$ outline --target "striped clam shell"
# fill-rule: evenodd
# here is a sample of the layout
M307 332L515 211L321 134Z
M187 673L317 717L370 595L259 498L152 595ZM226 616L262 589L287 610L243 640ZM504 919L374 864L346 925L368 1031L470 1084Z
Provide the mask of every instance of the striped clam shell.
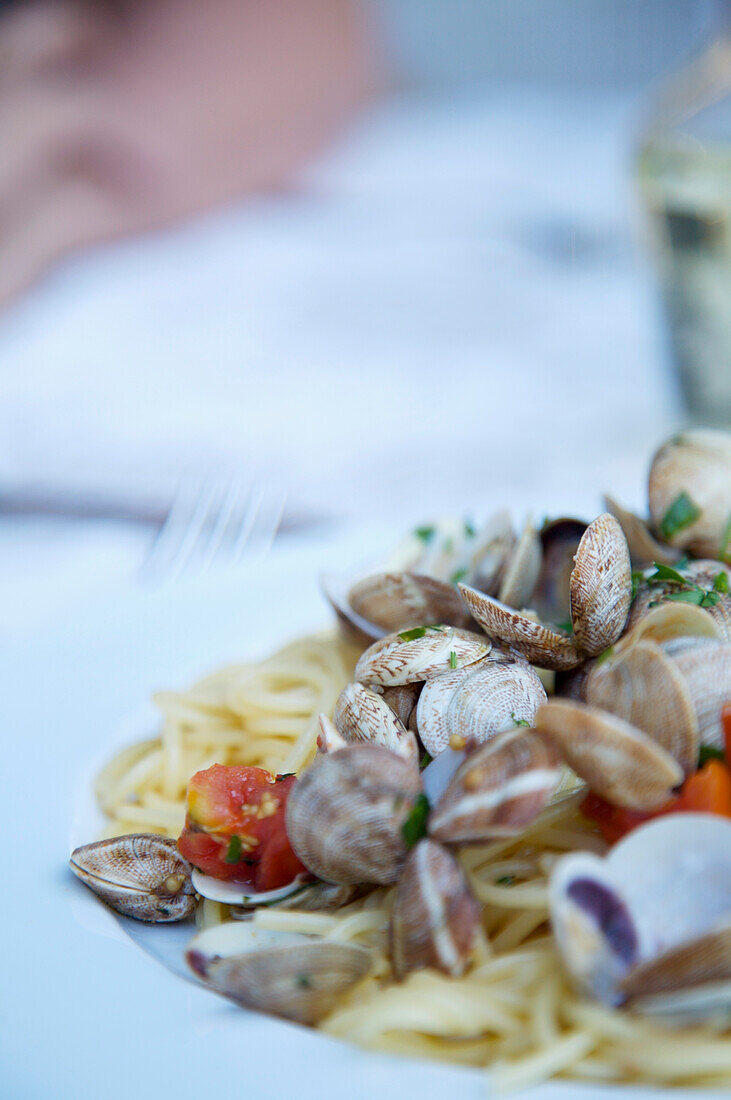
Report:
M333 723L346 743L363 742L382 745L415 764L418 762L419 751L414 733L406 728L382 696L364 685L356 682L346 685L335 703Z
M519 833L543 810L561 780L562 770L558 756L550 746L532 731L524 728L515 728L498 736L468 755L457 771L430 817L428 835L444 843L471 843Z
M597 655L618 639L624 630L632 599L631 565L628 546L619 522L610 513L603 513L589 524L578 546L570 583L571 616L577 645L589 656Z
M427 575L409 572L374 573L363 578L353 585L348 592L348 601L351 609L361 618L388 632L408 629L427 622L442 623L464 627L468 626L469 618L454 586Z
M429 839L422 839L409 854L395 892L389 931L391 960L395 976L400 980L412 971L428 967L437 969L453 977L459 977L465 972L478 935L480 920L480 907L471 893L465 878L455 859L445 848Z
M581 654L570 638L467 585L458 584L460 593L475 620L480 623L488 638L515 648L528 660L539 667L558 670L568 670L577 667L583 659Z
M361 683L388 687L408 684L427 680L431 677L450 670L455 664L459 667L478 661L490 652L491 642L483 636L466 630L444 626L424 627L415 637L410 636L415 632L394 633L378 640L362 654L356 666L355 677Z

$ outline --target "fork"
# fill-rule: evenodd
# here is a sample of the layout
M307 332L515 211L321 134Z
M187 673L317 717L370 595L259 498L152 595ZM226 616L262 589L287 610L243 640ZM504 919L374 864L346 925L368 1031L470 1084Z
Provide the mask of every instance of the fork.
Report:
M283 491L243 484L239 481L207 475L203 477L182 479L169 511L139 571L140 579L158 583L176 579L183 572L204 572L214 564L241 562L245 558L264 555L269 549L280 527L287 495Z

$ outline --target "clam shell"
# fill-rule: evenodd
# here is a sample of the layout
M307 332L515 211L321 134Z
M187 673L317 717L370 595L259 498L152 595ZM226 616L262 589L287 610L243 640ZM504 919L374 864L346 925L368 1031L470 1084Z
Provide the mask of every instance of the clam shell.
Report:
M178 852L176 842L153 834L136 834L92 843L76 848L71 855L70 866L75 875L116 911L137 920L160 923L184 920L194 913L196 906L195 892L191 882L191 866Z
M587 526L585 522L570 518L559 518L544 525L541 530L542 558L541 570L529 603L543 622L552 623L565 622L570 616L570 578L574 563L574 557Z
M695 770L698 758L699 728L693 698L685 679L673 660L654 642L642 640L617 656L595 665L587 681L586 700L591 705L610 712L642 730L665 749L680 765L686 775Z
M444 843L471 843L519 833L543 810L561 779L562 771L558 757L552 748L533 732L524 728L515 728L509 732L503 733L468 755L453 777L447 789L433 811L429 821L429 835Z
M571 617L577 644L585 653L595 656L617 640L624 630L632 600L631 564L626 540L619 522L608 513L604 513L589 524L579 544L570 583Z
M404 630L425 623L439 623L467 627L469 620L455 587L428 575L408 572L396 573L376 573L360 580L349 589L348 603L358 617L388 632Z
M632 563L638 569L650 566L654 563L673 565L681 558L681 551L655 539L647 522L624 508L610 496L605 495L604 500L606 510L616 518L621 526L627 542Z
M195 937L187 949L186 957L192 968L210 987L247 1008L306 1024L315 1024L331 1010L343 994L368 974L372 966L372 956L368 950L358 945L316 940L305 936L273 932L264 934L249 923L236 922L209 930Z
M628 1000L685 989L704 983L731 979L731 924L689 941L686 941L631 969L622 981L620 989Z
M333 718L334 724L346 743L363 742L382 745L417 765L419 753L415 735L407 730L382 696L360 683L351 683L345 687L336 701Z
M722 544L731 514L731 433L702 429L683 433L674 437L661 446L653 457L649 477L649 501L652 524L656 532L660 532L664 517L680 495L685 492L700 513L696 520L670 536L667 540L672 546L689 550L700 557L717 558L721 556Z
M384 630L360 616L351 608L348 597L353 580L334 573L323 573L320 578L320 587L323 594L335 612L342 636L353 645L366 646L385 634Z
M701 743L721 748L724 742L724 733L721 718L722 707L731 700L731 643L719 643L714 645L692 646L672 655L672 660L688 689L698 723L698 735Z
M416 799L423 791L418 769L402 757L381 746L373 745L351 745L337 752L320 755L302 774L290 793L286 809L286 829L293 849L305 865L319 878L331 883L346 884L372 883L391 884L397 880L408 849L401 830Z
M501 510L493 514L477 535L475 544L472 550L470 565L470 584L488 594L493 595L498 593L504 571L515 546L515 540L510 513L506 510Z
M542 556L541 541L531 520L526 524L514 551L509 555L498 594L499 601L511 607L522 608L528 604L540 572Z
M536 728L552 745L565 762L598 794L614 805L640 811L656 809L669 800L673 790L683 779L683 770L667 751L640 730L621 719L604 711L570 700L553 698L539 709L535 721Z
M453 856L439 844L423 838L409 854L395 893L390 924L390 953L395 976L401 980L411 971L429 967L439 970L453 977L460 977L465 971L475 945L480 925L480 907L472 895L462 872Z
M318 751L324 753L337 751L346 747L348 743L341 735L333 723L326 715L322 713L318 715L319 732L317 738L317 745Z
M638 592L635 603L640 602L632 611L628 625L628 630L615 647L615 652L631 647L640 639L662 643L678 637L702 637L720 640L723 636L722 628L709 612L699 606L680 602L662 602L651 608L647 607L652 598L644 593Z
M460 583L458 587L464 601L489 638L513 647L532 663L544 668L560 670L574 669L582 662L582 656L569 638L466 585Z
M422 686L419 682L410 684L402 685L382 689L382 698L394 712L405 727L410 728L409 724L418 701Z
M473 666L467 666L431 678L423 687L416 710L416 722L422 744L434 759L448 747L453 730L449 717L449 708L457 686L470 678Z
M355 670L355 679L365 684L387 686L402 685L422 681L450 670L453 665L461 667L479 660L490 652L491 643L481 635L452 627L435 626L425 628L425 634L412 639L396 633L387 635L372 645L361 655Z

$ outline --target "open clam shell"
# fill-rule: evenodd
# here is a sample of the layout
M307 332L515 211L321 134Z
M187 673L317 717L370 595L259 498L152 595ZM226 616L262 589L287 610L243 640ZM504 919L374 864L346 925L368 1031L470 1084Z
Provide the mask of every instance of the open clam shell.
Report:
M466 585L460 584L459 589L463 599L475 619L480 623L488 638L513 647L529 661L543 668L558 670L568 670L577 667L582 661L582 655L569 637L551 629L529 617Z
M692 693L680 669L656 642L641 640L623 652L594 666L587 680L586 701L591 705L610 712L642 730L665 749L680 765L686 775L694 771L698 760L699 738L699 724Z
M454 734L477 744L486 741L503 731L515 728L516 724L531 723L538 708L548 697L536 672L526 663L508 658L493 660L491 655L474 665L435 677L426 684L421 694L417 710L417 722L421 741L433 758L448 747Z
M382 696L360 683L350 683L344 688L336 702L333 717L334 724L346 743L364 742L374 744L380 744L417 765L419 753L415 735L406 728Z
M406 630L424 623L441 623L464 627L468 626L469 618L455 588L451 585L433 577L418 573L403 572L399 573L375 573L358 581L348 590L348 604L358 618L374 625L384 632Z
M423 788L418 769L402 757L380 745L352 745L333 753L319 754L311 765L304 770L289 796L286 809L286 829L294 851L313 874L327 882L346 885L367 883L390 884L397 880L408 850L402 828Z
M699 646L693 645L672 654L672 661L687 687L698 724L698 737L702 744L723 748L724 734L721 716L722 709L731 699L731 643L717 643Z
M529 518L515 547L507 558L498 594L499 601L509 606L520 608L528 604L540 572L542 556L541 542L533 522Z
M648 523L633 513L625 509L612 497L605 495L604 499L606 510L616 518L621 526L627 542L632 563L638 569L650 566L654 563L673 565L680 560L681 551L655 538L651 531Z
M431 840L422 839L409 854L395 892L390 925L390 953L395 976L400 980L413 970L430 967L455 977L461 976L465 971L476 942L480 924L480 909L456 860L445 848Z
M631 564L626 540L618 521L608 513L603 513L589 524L578 546L570 582L571 615L577 644L587 655L596 656L619 638L626 624L632 598Z
M548 623L559 623L567 621L570 615L570 579L574 564L574 558L587 526L585 522L573 518L563 517L544 524L540 533L542 548L542 560L540 572L530 599L530 606L535 610L542 621Z
M179 853L176 841L151 834L136 834L96 842L79 847L71 854L70 867L74 874L110 906L126 916L143 921L162 923L184 920L194 913L196 906L195 891L191 881L191 866Z
M731 434L718 430L700 429L685 432L673 437L659 448L652 460L648 486L650 511L654 530L671 545L706 558L721 558L724 550L723 544L731 515Z
M443 843L472 843L520 833L545 807L561 779L562 771L559 758L551 747L533 732L524 728L515 728L509 732L503 733L469 754L454 775L446 790L430 816L429 835Z
M638 811L648 811L658 808L670 799L673 791L683 781L683 770L674 758L662 747L636 727L608 712L569 699L552 699L538 709L535 720L536 729L545 737L564 761L598 794L614 805Z
M193 869L191 879L195 891L203 897L225 904L248 908L253 908L278 902L290 896L299 894L311 880L307 875L299 875L292 882L273 890L257 892L245 884L217 879L203 873L197 869Z
M368 974L372 966L372 955L366 948L353 944L334 943L296 934L261 930L249 923L234 922L210 929L193 938L186 952L187 961L196 974L215 990L247 1008L310 1025L315 1024L332 1009L343 994Z
M728 980L728 929L731 924L731 821L714 815L682 813L661 818L639 827L602 858L586 853L573 853L559 860L550 878L549 902L555 937L565 964L579 987L609 1004L619 1004L629 997L666 995ZM709 996L705 1003L715 1011L717 1000Z
M361 656L356 666L355 677L360 683L389 687L423 681L440 674L475 662L490 653L491 643L483 635L447 626L427 626L400 633L390 634L371 645Z

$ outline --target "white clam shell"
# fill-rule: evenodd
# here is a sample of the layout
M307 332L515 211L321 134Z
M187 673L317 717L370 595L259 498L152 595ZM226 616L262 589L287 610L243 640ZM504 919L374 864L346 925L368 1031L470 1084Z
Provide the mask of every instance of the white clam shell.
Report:
M573 853L560 859L552 873L549 890L551 917L558 945L568 969L579 985L610 1004L622 1001L621 984L632 969L684 944L688 944L731 919L731 820L713 815L683 813L661 817L642 826L623 839L603 858L586 853Z
M357 682L346 685L336 702L333 717L334 725L346 743L362 742L382 745L416 764L419 754L415 734L406 728L382 696L366 686Z
M672 545L709 558L721 557L721 547L731 512L731 433L707 429L682 432L661 446L653 458L649 476L649 502L653 528L660 534L664 517L680 495L685 492L699 512L697 519L669 536L667 541Z
M541 541L531 519L526 524L514 550L508 557L498 595L499 600L506 605L518 608L527 606L539 575L542 561L542 552Z
M490 652L491 644L484 636L462 629L440 626L424 628L424 633L412 638L409 632L391 634L374 643L361 656L355 668L355 678L362 683L389 686L402 685L422 681L448 671L455 665L461 667L479 660Z
M572 640L508 606L464 584L458 584L460 592L473 617L480 623L488 638L515 648L530 662L544 668L559 670L573 669L581 663L582 657Z
M231 905L250 907L270 904L300 891L308 881L308 876L299 875L291 882L279 888L268 891L256 892L244 884L221 880L206 875L197 869L192 869L192 884L197 893L208 899Z
M578 546L570 583L571 616L577 644L587 655L596 656L619 638L626 624L632 598L631 566L628 546L619 522L609 513L603 513L589 524Z

